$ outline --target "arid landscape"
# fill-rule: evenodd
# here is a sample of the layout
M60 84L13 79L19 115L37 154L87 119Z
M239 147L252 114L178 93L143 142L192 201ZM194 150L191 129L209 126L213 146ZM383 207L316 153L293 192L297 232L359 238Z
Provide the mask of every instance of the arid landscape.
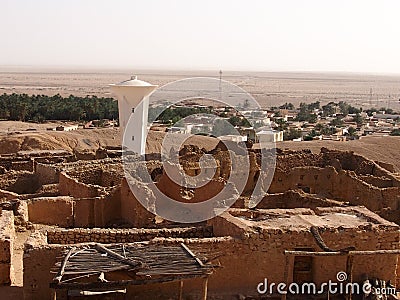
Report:
M392 300L400 300L400 50L399 1L353 0L349 1L235 0L202 1L166 0L84 0L0 1L0 243L0 300Z
M67 131L51 131L47 129L69 124L61 121L38 123L2 120L0 124L1 187L4 231L2 241L8 251L1 264L5 286L0 288L1 299L49 299L54 287L58 299L64 299L70 285L52 280L55 266L60 266L60 257L68 256L68 249L79 249L74 255L90 251L102 253L98 245L107 245L114 255L125 255L125 246L143 242L155 251L166 251L183 243L187 246L212 269L213 274L209 273L209 299L254 299L254 287L265 272L275 280L320 282L333 276L345 266L349 247L355 256L354 281L361 282L365 271L380 279L399 283L397 256L400 217L398 213L400 178L400 136L364 136L357 140L337 141L329 140L277 142L277 169L270 188L256 208L249 209L248 202L257 178L263 176L259 160L260 153L257 142L250 150L251 167L244 193L229 211L207 222L195 225L175 224L156 217L143 208L129 190L121 168L120 154L122 133L118 127L82 129ZM247 90L265 107L278 106L289 101L293 103L320 101L324 103L341 100L366 108L378 105L398 109L400 78L365 75L273 73L247 73L225 72L223 78ZM12 93L110 96L109 84L128 78L129 72L21 72L0 72L0 92ZM227 152L220 148L218 138L203 136L194 136L187 140L180 152L186 174L198 174L198 162L203 154L212 154L218 162L218 171L210 183L203 188L183 191L168 178L158 158L150 158L147 167L158 188L178 201L202 201L221 189L226 181L230 164ZM339 253L337 257L316 258L315 263L326 267L312 267L312 274L296 269L298 256L283 253L301 249ZM127 288L127 294L146 299L176 296L176 286L170 283L154 283L145 288ZM140 78L159 85L190 76L216 76L211 72L160 72L140 71ZM180 293L192 295L188 299L200 299L204 293L201 273L197 279L185 279L185 288ZM146 153L159 155L165 132L149 130ZM122 273L106 272L107 280L118 280ZM365 261L364 252L383 250L385 255L373 254ZM282 266L273 273L268 269L270 264ZM369 99L371 86L379 101ZM222 280L230 275L235 288ZM283 275L285 258L290 275ZM387 267L378 269L372 266L381 262ZM257 270L246 267L250 263L260 266ZM100 284L96 282L86 286L99 288ZM213 264L207 259L217 257ZM79 279L74 286L81 286ZM372 245L369 240L378 241ZM166 281L177 279L173 276Z
M282 73L230 72L223 72L223 79L235 83L252 94L262 107L280 106L286 102L291 102L296 105L302 102L310 103L316 101L323 103L343 100L357 107L367 108L372 107L380 108L388 106L394 110L400 110L400 76L328 73ZM0 71L0 93L20 93L53 95L58 93L63 96L67 96L71 94L79 96L94 95L101 97L111 96L109 84L119 82L131 76L132 72L125 70L79 70L12 68L7 67ZM0 153L4 154L36 149L47 150L62 149L67 150L84 149L93 151L99 147L112 146L120 146L120 133L114 128L75 131L71 132L45 132L47 127L55 126L56 122L49 124L42 124L4 121L0 121L0 134L2 134ZM366 137L360 140L341 143L334 141L315 141L303 143L291 142L284 142L278 145L280 148L299 149L310 149L317 152L322 147L353 151L374 160L381 160L393 164L400 170L400 139L396 137ZM139 70L134 73L144 80L160 86L180 79L201 76L219 77L218 71L148 71ZM28 129L38 129L33 132ZM160 133L151 133L156 135Z
M278 106L286 102L291 102L297 106L300 102L308 103L318 101L322 103L345 101L357 107L370 107L400 109L400 75L381 75L338 73L305 73L241 72L223 71L222 78L239 86L252 94L262 107ZM71 94L78 96L94 95L101 96L110 96L109 84L117 83L135 74L143 80L161 86L179 79L204 76L219 78L219 70L211 71L187 71L99 70L89 70L37 69L11 68L0 68L0 93L20 93L53 95L58 93L65 97Z

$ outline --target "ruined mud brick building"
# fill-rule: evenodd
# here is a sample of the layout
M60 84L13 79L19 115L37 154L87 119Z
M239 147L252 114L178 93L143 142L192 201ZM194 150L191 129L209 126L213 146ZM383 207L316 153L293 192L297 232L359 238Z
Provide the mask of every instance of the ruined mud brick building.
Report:
M146 210L133 195L125 178L121 160L115 152L102 149L91 155L62 152L33 152L0 157L0 194L2 211L0 218L0 284L11 284L14 278L13 261L13 242L20 230L32 230L31 234L25 245L23 261L24 299L52 299L55 289L57 299L66 299L69 292L67 284L61 287L54 283L55 272L70 248L85 249L98 244L113 248L116 244L134 248L139 244L151 248L187 245L198 262L214 268L208 279L208 298L235 299L239 296L257 296L257 284L267 278L271 282L311 282L319 283L335 279L338 271L347 271L352 282L362 282L366 277L389 281L398 287L400 283L399 244L399 223L400 181L392 166L384 163L371 161L353 153L323 149L317 154L307 151L276 150L276 170L267 193L255 208L248 208L249 197L260 174L259 151L249 151L250 168L243 193L230 210L208 221L198 224L177 224L160 219ZM217 161L217 169L211 181L201 189L183 189L168 178L160 160L154 155L146 162L148 171L159 189L178 201L201 202L221 190L229 177L232 163L226 150L218 146L210 152ZM180 285L174 282L124 286L127 299L161 299L176 298ZM194 146L185 146L180 152L180 163L188 176L200 173L199 159L206 151ZM203 278L186 278L181 294L194 300L201 295ZM106 272L104 283L111 277ZM149 203L154 195L148 193Z

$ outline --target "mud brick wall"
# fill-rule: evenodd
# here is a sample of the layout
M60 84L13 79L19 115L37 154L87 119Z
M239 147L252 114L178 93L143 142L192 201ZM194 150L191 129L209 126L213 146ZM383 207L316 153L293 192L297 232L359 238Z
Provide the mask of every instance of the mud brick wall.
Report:
M256 207L260 209L287 208L299 208L304 207L313 209L317 207L345 206L342 202L323 198L320 198L310 194L305 193L301 191L296 191L290 190L283 193L271 194L267 194Z
M379 188L384 188L393 187L394 185L394 184L393 180L385 177L379 177L368 175L361 175L357 177L367 183Z
M157 237L172 238L195 238L212 237L212 227L183 227L181 228L144 229L100 229L96 228L92 229L71 229L48 231L47 234L47 240L49 244L68 244L94 242L103 243L128 243L151 240Z
M42 197L33 199L27 201L28 211L28 217L30 222L51 225L55 225L65 227L69 227L74 225L74 201L71 197L67 196L60 196L58 197Z
M2 210L0 217L0 285L9 285L13 282L14 278L14 271L12 263L13 249L14 240L15 236L14 221L14 216L12 211Z
M34 160L35 163L49 164L64 163L72 161L76 160L75 159L75 157L73 155L69 154L64 154L66 155L58 156L53 156L39 157L35 157Z
M122 164L120 159L99 159L101 160L87 161L84 164L80 161L63 165L60 165L70 177L74 178L83 183L104 186L111 186L118 185L124 174Z
M102 186L109 187L117 185L121 183L121 179L122 179L124 175L122 170L118 169L106 168L102 170L101 175L101 180L100 185Z
M57 258L62 256L65 246L59 245L47 245L45 236L37 232L34 232L25 244L23 260L24 271L23 274L23 295L25 300L48 300L53 299L49 284L54 278L55 274L51 273L57 261Z
M32 172L33 170L33 160L28 160L26 161L13 161L11 165L11 169L17 171L27 171Z
M284 282L285 260L284 250L293 250L300 248L307 248L317 251L322 251L318 246L309 230L286 231L281 229L269 229L261 228L257 231L238 226L230 222L226 229L226 233L236 235L236 242L226 245L225 254L218 258L218 262L224 267L217 270L209 280L210 290L217 290L221 292L229 293L229 287L235 286L236 290L244 294L256 295L257 284L267 278L269 282ZM322 238L330 248L338 249L353 246L358 250L399 249L399 233L396 229L378 228L345 228L341 229L327 228L321 233ZM395 282L397 265L397 255L373 255L371 256L358 256L354 258L354 268L353 272L355 281L361 281L365 273L370 277L375 277ZM318 284L331 280L335 281L337 272L346 270L346 256L336 256L332 257L321 257L313 258L313 281ZM293 256L290 260L289 275L289 282L293 282L293 271L294 259ZM217 217L212 220L220 228L224 226L223 221L217 220L221 217ZM223 282L229 279L229 285Z
M311 166L322 167L322 154L315 154L308 150L296 151L286 150L282 150L284 151L278 149L276 159L276 166L277 170L284 171L289 171L294 168L299 167Z
M85 168L85 169L69 171L66 172L68 176L77 180L82 183L96 185L101 185L101 169L97 168Z
M113 169L112 167L104 168L104 169L100 167L92 169L91 168L83 170L77 171L76 170L67 172L68 176L76 179L80 182L87 184L89 184L107 187L118 185L121 181L123 175L122 171Z
M115 190L110 192L110 194L104 197L82 198L77 199L69 196L43 197L39 197L27 200L27 208L30 222L49 225L54 225L62 227L105 227L111 222L121 219L120 196L118 187Z
M61 172L59 178L59 191L61 195L70 196L77 198L90 198L98 196L101 194L100 187L80 182L76 179L71 177L63 172Z
M154 221L155 215L150 212L146 209L143 206L136 198L130 189L127 180L124 178L121 185L121 216L125 221L129 223L134 227L145 227L153 225ZM155 211L155 198L152 192L148 189L146 195L143 195L148 202L146 205ZM144 187L145 183L137 182L132 182L131 184L132 188L136 189L134 193L140 193L139 186Z
M378 211L386 207L390 207L396 209L400 200L400 189L397 187L380 189L361 180L354 172L342 170L338 172L332 167L321 168L315 167L300 167L293 169L289 172L276 171L270 187L269 188L269 193L281 193L292 189L307 188L309 193L316 194L336 200L347 201L354 205L363 205L373 211Z
M37 175L27 171L16 171L12 170L0 175L0 189L6 190L20 194L34 193L40 186Z
M30 159L14 157L1 157L0 163L0 167L1 166L8 170L21 171L27 171L32 172L33 170L33 161Z
M42 185L47 184L51 184L58 183L59 181L59 170L55 167L51 165L47 164L40 163L36 163L35 166L35 174L39 177L39 181Z
M255 231L243 229L242 238L225 237L196 239L166 238L156 238L150 242L168 245L184 243L203 261L207 260L216 265L220 265L209 278L209 295L225 295L227 299L235 299L239 293L246 295L257 295L256 285L267 277L270 282L282 282L284 278L285 257L283 251L288 249L292 250L298 247L312 248L319 251L318 246L310 232L301 230L289 232L280 229ZM42 244L29 247L29 243L25 250L24 261L24 291L25 299L51 299L51 292L48 286L54 275L48 272L54 265L63 248L63 245L46 244L44 237ZM328 246L334 248L341 248L354 245L358 250L385 249L392 249L398 246L399 240L397 231L392 231L388 228L366 228L327 229L320 233ZM395 274L397 258L392 255L356 257L354 261L354 279L358 280L364 273L384 279L393 279ZM337 272L346 270L346 257L328 257L316 258L313 262L315 280L317 284L329 280L335 280ZM162 285L128 286L128 298L136 296L142 299L168 299L177 295L178 284L162 284ZM201 281L185 281L185 292L193 296L200 291ZM65 299L64 294L59 294L57 299ZM293 273L293 259L289 273ZM232 286L235 286L235 294L232 296Z
M74 227L107 227L111 223L115 221L121 220L121 212L120 191L120 187L116 187L106 196L102 197L86 198L76 199L74 209Z
M10 200L19 198L19 195L16 193L0 189L0 198L5 198L6 200Z
M394 166L394 165L384 162L379 161L375 161L376 165L377 163L378 165L392 173L395 173L396 171L395 167Z

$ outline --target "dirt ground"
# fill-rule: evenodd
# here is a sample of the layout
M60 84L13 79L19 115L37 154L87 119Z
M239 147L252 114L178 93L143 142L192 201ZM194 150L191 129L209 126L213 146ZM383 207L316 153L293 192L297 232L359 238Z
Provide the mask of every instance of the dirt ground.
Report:
M47 131L20 131L4 134L0 134L0 154L5 154L16 153L20 151L43 150L65 150L69 151L80 150L87 150L94 151L100 147L121 147L121 134L118 128L105 128L103 129L84 129L67 132ZM161 145L165 132L150 131L147 140L147 153L160 153L161 149ZM194 136L184 143L187 144L195 144L202 148L209 150L214 148L218 141L213 138L201 136ZM1 126L2 121L0 121Z
M383 137L363 137L359 140L342 142L340 141L324 141L296 142L288 141L277 143L277 147L283 148L287 148L295 150L305 149L309 149L315 152L319 152L322 147L339 150L348 151L353 151L357 154L362 155L371 160L385 162L394 165L397 172L400 172L400 137L390 136Z
M120 139L121 135L118 128L91 129L83 129L74 131L66 132L47 131L39 128L38 131L22 131L26 128L30 128L33 124L20 122L0 121L0 150L0 154L16 153L20 151L41 150L65 150L69 151L80 150L87 150L94 151L100 147L121 147ZM280 142L275 145L282 149L286 148L295 150L304 149L309 149L315 152L319 152L322 146L331 149L353 151L370 159L389 163L395 166L396 170L400 173L400 137L387 137L363 137L359 140L343 142L341 141ZM147 140L147 153L160 153L161 149L161 144L165 135L165 132L150 131ZM202 148L209 150L213 149L219 141L211 137L195 136L186 141L185 144L194 144ZM12 128L18 132L7 133L1 132L5 127ZM253 148L257 148L256 144Z

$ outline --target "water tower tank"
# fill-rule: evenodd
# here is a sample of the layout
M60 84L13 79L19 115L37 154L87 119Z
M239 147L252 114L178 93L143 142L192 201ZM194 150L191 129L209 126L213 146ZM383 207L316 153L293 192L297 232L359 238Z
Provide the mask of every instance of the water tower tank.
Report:
M111 91L118 97L119 118L120 130L125 138L129 137L132 140L129 142L131 150L139 154L145 154L145 139L147 132L147 125L149 101L148 96L155 90L157 86L138 79L134 75L130 80L124 81L120 83L111 85ZM129 124L129 128L126 128L128 121L132 114L133 114L131 122ZM126 129L129 135L125 133Z

